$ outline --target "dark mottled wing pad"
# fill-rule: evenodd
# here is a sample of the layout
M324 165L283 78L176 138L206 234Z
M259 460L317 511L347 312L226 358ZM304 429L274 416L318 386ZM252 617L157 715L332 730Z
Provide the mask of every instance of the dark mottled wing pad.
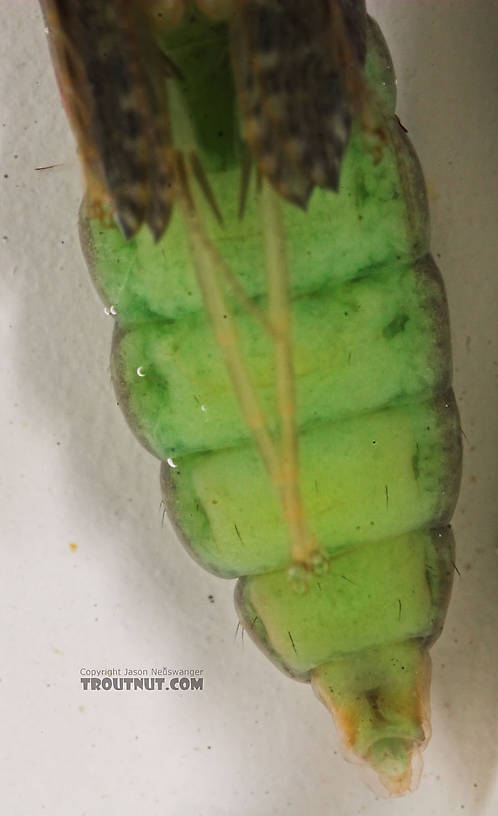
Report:
M116 220L126 238L133 236L143 223L147 223L156 239L162 235L167 225L173 201L174 175L167 108L165 67L138 3L127 0L41 0L52 38L52 51L65 104L74 129L86 171L90 203L95 213L109 203Z
M342 157L348 142L353 114L359 106L362 93L362 68L365 56L366 18L364 0L236 0L232 24L232 59L237 82L243 134L256 160L259 170L285 198L305 207L314 186L337 190Z

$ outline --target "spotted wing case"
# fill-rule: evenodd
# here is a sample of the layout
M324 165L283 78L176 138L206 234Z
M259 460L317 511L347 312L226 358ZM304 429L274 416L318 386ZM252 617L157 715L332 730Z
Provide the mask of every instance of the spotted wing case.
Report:
M147 224L156 238L161 236L168 223L172 203L174 178L169 145L169 126L165 82L167 65L153 39L150 27L135 3L127 0L41 0L48 27L52 54L66 109L78 142L80 156L85 169L88 195L93 212L102 216L113 215L128 239L143 225Z
M102 223L87 206L82 212L82 242L97 289L116 318L112 357L113 378L120 403L135 434L161 461L164 502L188 550L206 569L237 581L236 603L243 626L273 661L291 676L310 683L334 717L349 755L370 767L388 794L402 794L416 785L420 752L429 737L430 646L441 631L453 576L453 538L448 524L456 502L460 473L460 427L452 391L448 316L443 284L429 250L428 212L422 174L413 149L395 117L394 71L382 36L359 0L308 3L271 0L198 0L197 4L171 1L150 3L156 40L175 71L166 73L163 104L157 94L159 68L151 64L131 3L109 3L103 42L111 35L112 49L95 58L70 25L69 53L99 69L99 88L84 81L85 104L77 126L85 157L120 214L120 187L108 167L136 166L120 148L124 141L133 152L164 105L161 137L153 126L141 177L146 202L122 231ZM200 259L232 273L222 281L228 313L235 318L237 344L248 363L272 435L277 433L282 419L275 401L274 338L255 320L269 295L264 244L268 237L261 190L269 182L279 195L285 259L288 267L300 491L309 528L328 559L328 571L313 573L305 592L297 593L288 580L289 543L278 500L233 391L223 355L204 310L191 234L192 223L202 232L205 250ZM174 206L166 231L171 204L161 205L159 222L148 218L157 159L162 201L164 179L174 179L179 166L189 193L188 206ZM137 78L131 84L140 116L130 129L110 53ZM54 37L68 36L63 0L47 4ZM96 97L119 109L117 119L103 128ZM245 170L248 154L258 171L258 183L250 185ZM75 84L65 57L63 91ZM372 150L371 132L381 135L382 149ZM186 192L179 185L175 192L185 204ZM245 192L242 219L239 191Z
M233 64L238 86L243 135L258 163L260 170L284 197L304 207L315 185L334 190L338 188L341 161L349 136L354 109L362 89L362 68L365 56L366 17L363 3L330 3L325 0L313 3L301 0L285 4L276 0L260 2L239 0L239 13L233 26Z

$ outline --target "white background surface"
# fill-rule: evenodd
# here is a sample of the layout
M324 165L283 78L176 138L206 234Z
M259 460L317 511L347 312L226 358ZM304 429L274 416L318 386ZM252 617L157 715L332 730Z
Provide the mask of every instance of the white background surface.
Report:
M433 732L419 791L403 800L378 800L361 784L355 767L342 762L332 721L307 686L292 682L273 668L249 641L236 638L231 585L202 572L184 553L166 522L162 530L157 463L135 442L115 404L107 365L112 326L91 286L79 251L76 219L81 190L74 150L50 67L41 17L35 0L0 0L2 25L0 74L1 454L1 646L2 812L11 816L93 816L136 813L211 816L288 814L322 816L450 814L489 816L498 812L496 769L498 667L496 583L496 370L497 140L498 135L496 49L498 5L494 0L371 0L369 9L383 26L398 72L398 111L421 158L429 186L433 224L433 250L447 283L454 342L455 386L466 436L463 487L455 519L459 569L445 631L433 651ZM80 686L81 666L203 667L206 679L204 692L83 693ZM62 165L54 170L35 170L50 164Z

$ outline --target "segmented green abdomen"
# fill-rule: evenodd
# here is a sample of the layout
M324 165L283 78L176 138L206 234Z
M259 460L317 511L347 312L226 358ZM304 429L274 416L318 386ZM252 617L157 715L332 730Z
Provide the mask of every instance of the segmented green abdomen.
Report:
M288 536L277 497L237 403L221 353L204 310L182 208L175 207L166 235L157 245L145 230L127 245L117 231L93 222L85 226L87 249L97 286L117 314L112 366L115 384L130 424L144 444L163 461L162 477L165 501L190 552L207 568L226 577L238 577L237 604L246 628L274 660L295 677L311 681L345 730L347 744L374 766L391 792L411 785L410 754L425 740L424 688L428 681L427 647L441 628L452 575L452 538L448 526L458 491L460 460L460 429L452 391L448 319L442 279L429 253L427 205L420 168L409 143L394 115L393 75L381 36L370 24L367 70L385 115L386 144L378 161L367 148L359 125L355 128L344 160L339 194L316 189L305 212L288 203L281 203L291 280L293 348L300 450L299 478L305 514L312 533L330 559L329 571L314 576L306 593L295 593L286 574L291 563ZM199 188L195 192L195 205L214 245L256 306L264 313L266 290L262 216L257 185L250 187L242 219L238 199L243 151L237 140L226 34L222 24L213 29L217 56L204 78L205 93L217 102L220 131L190 146L199 153L224 222L220 223ZM278 428L272 339L233 294L227 299L236 317L238 337L273 432ZM210 44L195 41L172 55L180 66L209 50ZM184 116L171 93L172 118ZM188 128L195 138L202 111ZM219 138L226 150L212 150L212 138Z

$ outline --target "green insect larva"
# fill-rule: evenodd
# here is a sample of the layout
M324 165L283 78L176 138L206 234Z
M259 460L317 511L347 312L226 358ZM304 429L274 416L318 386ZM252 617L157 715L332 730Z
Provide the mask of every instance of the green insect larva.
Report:
M453 540L449 524L459 488L461 451L459 420L452 391L448 316L443 283L429 250L428 210L421 169L395 114L394 74L387 48L376 24L367 18L363 0L295 0L153 1L145 14L138 3L52 0L44 2L61 87L86 169L87 195L81 214L82 243L95 284L116 320L112 357L113 380L128 421L143 444L161 460L164 503L187 549L207 570L237 580L236 603L242 625L269 657L292 677L308 682L333 714L348 752L371 767L388 794L402 794L416 785L419 753L429 738L430 646L442 628L453 575Z

